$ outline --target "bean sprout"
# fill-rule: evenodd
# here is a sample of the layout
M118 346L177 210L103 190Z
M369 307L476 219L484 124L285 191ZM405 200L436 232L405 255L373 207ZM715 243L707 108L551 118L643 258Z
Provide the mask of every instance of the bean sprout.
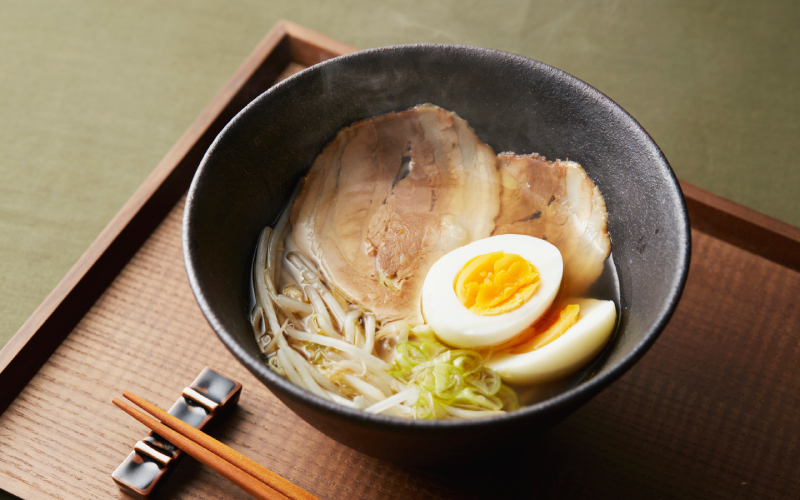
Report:
M415 387L414 387L398 393L365 409L366 412L378 414L398 404L416 400L420 391Z
M478 352L466 350L453 350L439 343L434 331L427 324L413 326L400 320L380 325L375 314L356 305L345 302L330 289L312 261L299 251L286 252L285 258L303 277L299 285L280 263L284 239L290 230L288 210L281 214L274 230L267 227L260 233L253 270L253 281L256 303L250 315L251 328L271 370L320 397L353 409L405 418L444 418L465 419L497 415L518 405L516 393L501 384L498 375L482 366L483 358ZM286 283L281 294L277 292L278 282Z
M376 322L374 314L365 314L365 337L366 339L363 348L365 352L371 353L374 348L375 340L375 334Z
M298 313L304 316L308 316L314 312L313 307L307 303L285 295L281 294L276 297L275 303L284 308Z

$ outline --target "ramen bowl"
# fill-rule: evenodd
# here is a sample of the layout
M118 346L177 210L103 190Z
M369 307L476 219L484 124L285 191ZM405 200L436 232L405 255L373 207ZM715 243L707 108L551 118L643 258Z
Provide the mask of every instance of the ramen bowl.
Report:
M681 295L689 267L690 235L687 212L677 180L658 146L633 118L605 95L578 79L545 64L516 55L482 48L424 44L381 48L354 53L313 66L272 87L249 104L222 131L207 152L193 180L186 204L183 226L183 252L191 287L210 325L235 357L297 415L331 438L364 453L395 463L435 465L477 458L534 436L566 417L622 375L644 355L666 325ZM338 130L361 119L410 108L421 103L434 103L463 117L482 140L496 151L537 152L550 159L569 159L580 163L605 197L613 259L619 279L618 327L613 339L579 384L540 402L500 416L471 420L405 420L346 408L307 392L271 371L257 345L249 320L251 263L261 228L273 224L291 196L293 189Z

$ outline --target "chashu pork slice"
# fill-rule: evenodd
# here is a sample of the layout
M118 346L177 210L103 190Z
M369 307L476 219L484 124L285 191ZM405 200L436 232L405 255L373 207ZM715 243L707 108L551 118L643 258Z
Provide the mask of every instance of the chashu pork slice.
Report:
M547 240L559 249L564 260L564 278L565 292L572 296L582 294L594 283L603 271L604 263L610 252L610 240L607 230L607 213L605 203L598 189L579 164L569 161L550 162L538 154L522 155L501 152L498 156L498 167L502 182L500 209L494 234L524 234Z
M316 262L329 283L350 301L372 311L383 324L399 320L423 324L420 302L422 285L429 269L442 255L469 242L491 236L499 209L499 178L494 151L482 142L460 116L433 105L425 104L397 113L392 113L358 122L341 130L316 159L292 208L293 238L299 250Z

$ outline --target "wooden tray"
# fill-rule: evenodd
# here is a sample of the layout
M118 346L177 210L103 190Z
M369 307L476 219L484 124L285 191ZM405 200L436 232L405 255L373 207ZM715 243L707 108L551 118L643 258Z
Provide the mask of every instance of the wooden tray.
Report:
M108 476L147 431L109 403L125 389L167 408L206 364L244 383L239 409L217 437L322 498L764 498L800 498L800 306L800 230L683 183L694 231L692 265L683 298L668 328L646 356L626 375L569 418L538 438L535 445L508 456L483 458L474 465L433 469L401 467L364 456L327 438L297 418L229 354L207 324L190 291L183 264L180 239L183 196L202 155L222 126L247 102L274 83L307 66L355 49L291 23L280 22L265 38L63 280L0 353L0 487L23 498L125 498ZM244 493L194 461L183 462L161 492L161 498L247 498Z

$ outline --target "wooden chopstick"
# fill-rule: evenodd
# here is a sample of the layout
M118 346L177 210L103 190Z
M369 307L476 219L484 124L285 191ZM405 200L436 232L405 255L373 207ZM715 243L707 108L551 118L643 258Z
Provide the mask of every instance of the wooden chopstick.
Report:
M285 500L286 496L227 461L186 437L173 430L133 407L118 399L114 398L113 403L156 433L194 458L210 468L254 497L260 500Z
M147 412L159 419L162 423L234 465L293 500L319 500L318 498L270 470L183 421L141 398L126 391L122 395Z

